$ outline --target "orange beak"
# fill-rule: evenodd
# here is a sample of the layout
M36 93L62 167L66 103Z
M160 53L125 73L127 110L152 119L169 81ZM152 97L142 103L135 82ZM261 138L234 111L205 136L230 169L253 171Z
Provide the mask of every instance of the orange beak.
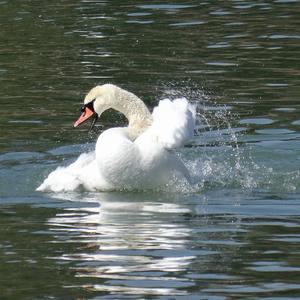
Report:
M74 124L74 128L78 126L87 120L95 114L94 111L87 107L85 107L84 110L81 115L78 119Z

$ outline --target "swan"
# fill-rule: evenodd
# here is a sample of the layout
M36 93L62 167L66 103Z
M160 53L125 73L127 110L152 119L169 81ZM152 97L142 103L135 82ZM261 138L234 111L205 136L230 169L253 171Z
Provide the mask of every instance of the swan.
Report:
M39 191L51 191L58 192L75 190L80 187L92 191L97 190L101 191L127 189L146 189L159 187L167 184L177 176L190 182L190 175L187 168L179 157L172 150L182 146L193 137L195 122L195 107L184 98L180 98L173 101L166 99L160 101L151 114L147 107L141 99L132 93L112 84L104 84L92 88L85 98L80 117L74 124L75 128L89 119L93 119L91 129L104 111L111 108L124 114L128 121L128 126L112 128L106 130L99 135L94 152L81 154L75 162L65 167L59 167L51 173L37 189Z

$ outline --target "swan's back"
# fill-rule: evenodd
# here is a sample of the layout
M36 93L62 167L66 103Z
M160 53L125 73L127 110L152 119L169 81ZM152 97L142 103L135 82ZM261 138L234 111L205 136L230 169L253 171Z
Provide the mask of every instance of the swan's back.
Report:
M160 101L158 106L154 108L152 115L153 117L153 123L151 127L152 132L157 136L159 142L164 148L168 149L177 148L182 146L193 137L194 133L195 119L196 115L195 108L188 102L186 98L179 98L172 101L165 99Z

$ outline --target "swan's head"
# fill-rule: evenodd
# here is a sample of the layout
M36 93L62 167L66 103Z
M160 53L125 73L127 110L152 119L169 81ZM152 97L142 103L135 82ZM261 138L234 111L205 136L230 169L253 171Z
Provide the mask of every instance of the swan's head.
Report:
M114 96L115 86L110 84L104 84L106 85L97 86L90 90L86 96L84 100L84 104L81 110L82 114L74 124L74 128L78 126L92 117L93 117L91 128L94 126L97 120L102 113L106 110L112 107Z
M134 139L146 130L152 123L152 117L148 109L141 99L140 99L135 95L112 84L106 84L94 87L86 96L84 100L84 104L82 108L82 113L78 120L75 122L74 127L78 126L87 120L93 117L92 129L97 120L104 111L111 108L120 112L128 119L128 132L130 137Z

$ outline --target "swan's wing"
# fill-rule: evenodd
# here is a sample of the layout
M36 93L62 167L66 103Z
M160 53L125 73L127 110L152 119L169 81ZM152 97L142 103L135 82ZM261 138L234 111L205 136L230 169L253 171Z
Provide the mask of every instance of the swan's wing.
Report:
M195 107L188 102L186 98L180 98L173 101L167 99L161 100L158 106L154 108L152 115L153 117L153 123L150 129L152 133L157 137L158 141L164 148L169 149L176 148L181 146L185 144L188 140L192 138L194 134L195 118L196 114Z
M77 189L82 186L91 191L98 190L108 190L112 188L106 181L99 171L95 159L95 155L94 151L89 153L84 153L79 156L76 161L69 165L64 167L59 167L55 170L51 172L41 185L35 190L39 191L43 191L60 192L73 191Z

